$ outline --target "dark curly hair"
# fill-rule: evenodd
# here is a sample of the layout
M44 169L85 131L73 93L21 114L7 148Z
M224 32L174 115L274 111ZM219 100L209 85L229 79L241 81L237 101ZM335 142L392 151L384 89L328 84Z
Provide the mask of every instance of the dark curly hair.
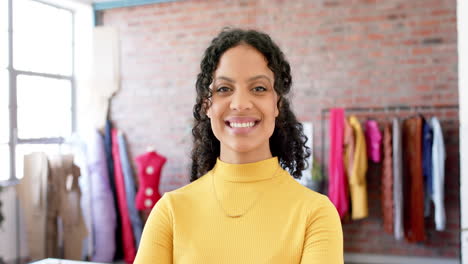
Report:
M277 103L279 114L275 121L275 129L269 140L272 155L277 156L281 166L288 169L294 178L300 178L302 170L308 168L307 159L310 155L310 149L306 146L307 138L304 134L302 124L298 122L290 107L289 99L285 97L290 91L292 83L290 67L283 53L267 34L254 30L231 29L225 28L212 41L210 46L206 49L200 65L201 71L197 77L196 85L197 99L192 111L195 119L192 131L194 145L192 150L191 183L202 176L214 167L217 158L220 154L220 143L213 133L209 119L206 114L208 100L212 95L209 87L213 80L213 74L217 67L222 54L229 49L241 44L250 45L263 54L267 61L269 67L274 74L274 88L279 98Z

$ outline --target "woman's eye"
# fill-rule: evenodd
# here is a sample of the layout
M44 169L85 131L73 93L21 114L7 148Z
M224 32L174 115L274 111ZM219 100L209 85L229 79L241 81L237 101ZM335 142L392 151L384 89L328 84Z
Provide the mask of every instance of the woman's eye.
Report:
M254 88L254 91L257 92L262 92L267 90L267 89L261 86L258 86Z
M223 92L228 92L230 88L223 86L224 87L220 87L215 91L220 92L222 93Z

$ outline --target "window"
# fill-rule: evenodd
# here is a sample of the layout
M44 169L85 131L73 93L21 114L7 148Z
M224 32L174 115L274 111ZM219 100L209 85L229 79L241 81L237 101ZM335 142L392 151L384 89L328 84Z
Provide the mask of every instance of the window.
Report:
M74 14L71 10L34 0L1 0L0 15L0 57L0 124L0 182L22 178L23 156L29 153L37 151L45 152L49 154L59 152L62 143L74 131L74 80L73 53L74 41L73 36ZM8 43L13 43L10 50ZM9 24L12 30L8 31ZM8 5L12 5L10 10Z
M0 180L10 178L10 161L9 134L10 128L9 111L9 79L8 64L9 60L8 53L8 1L0 1Z

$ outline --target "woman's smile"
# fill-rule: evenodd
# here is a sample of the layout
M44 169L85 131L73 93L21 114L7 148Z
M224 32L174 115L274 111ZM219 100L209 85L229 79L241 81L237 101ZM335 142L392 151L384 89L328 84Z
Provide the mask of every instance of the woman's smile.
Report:
M259 119L252 117L232 117L225 120L225 124L228 130L229 131L234 135L245 135L250 133L257 128L258 124L260 123L260 119Z

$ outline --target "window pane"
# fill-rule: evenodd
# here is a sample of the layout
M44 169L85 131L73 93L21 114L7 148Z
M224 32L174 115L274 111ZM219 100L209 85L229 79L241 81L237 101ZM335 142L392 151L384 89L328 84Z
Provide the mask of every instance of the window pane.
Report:
M0 0L0 30L2 31L6 31L8 28L8 0Z
M4 69L0 69L0 144L9 142L9 107L8 109L9 103L9 78L8 71Z
M47 5L39 2L28 0L15 0L13 8L14 16L13 26L14 37L13 35L14 47L14 65L15 69L19 70L40 72L67 75L71 75L72 71L72 12Z
M9 146L5 144L1 144L3 145L0 145L0 181L7 180L10 178L10 165Z
M0 30L0 70L7 68L8 64L9 57L8 56L8 33L9 32ZM0 0L0 1L4 1L5 0Z
M0 69L7 67L8 63L8 0L0 0Z
M71 135L72 125L71 92L71 82L67 80L62 80L33 76L19 75L17 81L18 117L18 137L22 139L33 138L67 137Z
M16 178L20 179L23 178L23 168L24 156L31 153L36 152L43 152L49 155L57 154L61 153L61 149L60 145L56 144L21 144L16 146Z

